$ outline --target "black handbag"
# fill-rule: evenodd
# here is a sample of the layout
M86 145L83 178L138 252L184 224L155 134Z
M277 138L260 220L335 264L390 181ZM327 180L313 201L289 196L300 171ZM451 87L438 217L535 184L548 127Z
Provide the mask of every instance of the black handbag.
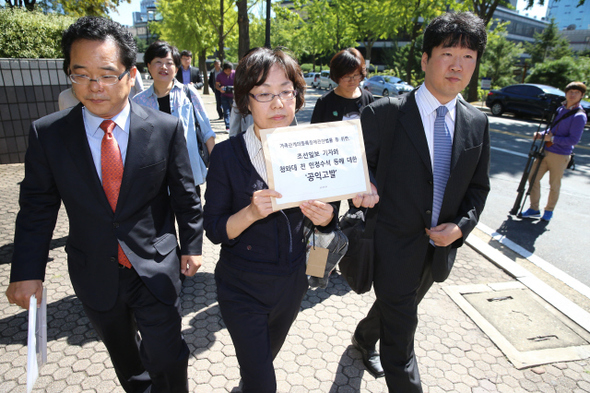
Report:
M570 160L569 160L567 165L567 169L575 170L575 155L572 151L572 154L570 156Z
M195 131L197 139L197 143L199 154L207 168L209 165L209 151L202 135L202 131L200 127L196 113L192 102L192 98L188 88L185 84L182 89L190 102L193 110L194 117Z
M354 292L360 294L370 291L373 282L375 250L373 238L379 209L379 204L370 209L359 209L351 207L341 219L339 224L342 231L347 237L349 241L348 251L339 263L340 272ZM384 137L380 145L383 152L392 145L395 128L399 101L397 99L389 98L392 107L389 113L391 117L386 124L391 124L392 129L383 133ZM376 178L377 185L384 183L389 154L382 153L379 157Z
M373 236L376 219L376 209L359 209L352 207L347 212L340 220L340 226L342 231L349 240L349 245L348 250L342 259L339 264L340 272L354 292L361 294L370 291L373 282L374 260L374 245ZM367 210L371 217L366 217Z

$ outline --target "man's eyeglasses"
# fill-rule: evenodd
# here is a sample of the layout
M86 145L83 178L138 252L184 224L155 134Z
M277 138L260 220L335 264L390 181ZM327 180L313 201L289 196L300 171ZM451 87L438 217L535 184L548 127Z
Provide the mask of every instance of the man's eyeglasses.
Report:
M70 74L69 77L72 82L78 84L84 85L88 85L92 82L96 82L103 86L109 86L117 84L126 74L129 74L129 70L127 70L118 76L114 75L106 75L100 76L95 79L93 79L86 75L76 74Z
M268 93L250 94L249 95L259 102L269 102L273 101L275 97L279 97L281 101L287 101L291 100L296 97L298 92L295 90L285 90L277 94Z
M350 76L345 76L341 78L343 81L352 82L360 80L362 77L362 75L361 74L358 74Z

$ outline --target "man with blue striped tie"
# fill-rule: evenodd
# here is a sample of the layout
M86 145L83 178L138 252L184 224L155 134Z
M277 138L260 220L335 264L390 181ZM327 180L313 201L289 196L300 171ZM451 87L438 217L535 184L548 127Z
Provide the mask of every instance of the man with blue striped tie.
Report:
M418 321L416 308L434 281L441 282L448 277L458 248L477 223L489 191L489 127L487 117L462 99L459 93L467 86L486 45L487 37L483 21L472 13L446 13L433 20L425 30L421 65L425 74L424 85L399 99L379 100L365 108L361 117L368 163L372 175L379 173L379 177L373 181L373 193L360 195L353 199L356 206L372 207L379 201L378 218L374 235L375 249L374 287L377 299L366 318L360 322L353 337L353 344L360 351L368 371L375 376L385 375L389 391L406 393L423 392L414 350L414 336ZM380 357L374 347L380 338ZM384 170L378 173L377 168L383 166Z

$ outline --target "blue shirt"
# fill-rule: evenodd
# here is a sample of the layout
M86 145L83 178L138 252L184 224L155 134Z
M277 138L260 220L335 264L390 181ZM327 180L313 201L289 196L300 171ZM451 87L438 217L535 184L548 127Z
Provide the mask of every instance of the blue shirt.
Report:
M182 69L183 84L187 85L191 83L191 71L190 66L188 70L185 70L183 67Z
M193 86L187 86L191 95L193 107L184 92L182 83L175 79L174 84L169 94L170 100L171 115L180 119L183 125L191 167L196 185L204 183L207 175L207 169L199 154L198 145L195 129L195 112L204 142L211 138L216 136L211 127L210 122L199 94ZM159 109L157 96L152 85L146 90L133 97L133 101L139 104L147 106L155 109Z

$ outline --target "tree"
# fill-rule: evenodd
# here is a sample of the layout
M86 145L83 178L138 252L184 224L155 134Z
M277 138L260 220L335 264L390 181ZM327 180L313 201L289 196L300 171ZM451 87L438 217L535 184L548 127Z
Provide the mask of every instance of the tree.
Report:
M194 1L188 0L160 0L157 4L157 10L162 16L162 20L157 22L151 22L149 26L150 31L156 32L162 39L167 41L181 49L188 49L192 51L197 55L199 67L204 73L205 80L204 89L205 94L209 94L207 79L206 56L207 52L213 49L217 41L217 36L214 29L207 24L202 22L207 20L201 9Z
M396 8L393 6L394 2L390 0L385 1L381 0L342 0L342 13L346 24L350 26L352 35L355 39L363 42L366 50L365 59L370 61L373 44L379 39L389 38L395 30L395 23L392 23L395 13L390 11ZM341 47L337 47L336 50L344 49Z
M554 60L536 64L526 79L526 83L537 83L544 84L556 87L563 90L569 82L576 81L585 81L590 79L590 58L584 57L580 57L576 59L570 56L567 56L562 58Z
M554 19L552 19L550 25L541 33L534 33L534 43L525 43L525 49L527 53L531 55L531 61L533 65L543 62L546 58L553 59L558 59L562 57L571 55L571 51L569 47L569 41L559 33L559 31Z
M10 8L22 8L23 6L30 11L39 8L45 12L55 12L72 16L79 17L87 15L107 17L109 12L114 11L116 12L119 5L125 2L130 3L132 0L86 0L82 1L76 0L43 0L39 1L35 0L5 0L6 5Z
M13 9L0 9L0 57L5 58L62 58L63 56L60 45L62 33L68 26L74 22L74 18L67 16L55 14L45 14L35 11L29 12L24 9L15 8Z
M237 13L234 7L236 4L235 0L196 0L195 4L197 5L204 18L199 20L208 28L213 29L216 33L218 45L218 56L222 63L225 58L225 42L233 31L237 23Z
M410 43L408 48L407 59L405 67L406 82L412 84L413 72L417 67L421 70L420 59L422 55L421 48L416 45L417 40L422 36L423 29L427 24L428 21L442 14L447 11L448 3L444 0L418 0L404 1L402 0L399 4L395 13L396 17L395 19L398 26L395 31L405 31L409 36ZM452 9L456 11L464 10L465 6L461 3L455 3ZM416 56L416 49L418 52L418 56ZM419 61L416 64L416 57Z
M346 14L343 9L342 0L296 0L295 5L297 12L293 12L300 24L297 34L298 38L294 45L301 47L294 51L298 56L311 55L314 71L317 57L327 54L333 55L336 51L346 47L356 46L356 37L353 27L346 18Z
M512 84L517 83L514 77L514 71L516 68L514 65L515 59L519 58L523 52L522 45L510 41L506 38L507 32L506 27L509 22L500 23L492 30L488 34L488 44L481 63L481 73L487 77L492 78L492 84L494 88L500 88Z
M248 0L237 0L238 14L238 23L239 35L238 54L238 58L241 59L247 52L250 48L249 25L248 4Z

